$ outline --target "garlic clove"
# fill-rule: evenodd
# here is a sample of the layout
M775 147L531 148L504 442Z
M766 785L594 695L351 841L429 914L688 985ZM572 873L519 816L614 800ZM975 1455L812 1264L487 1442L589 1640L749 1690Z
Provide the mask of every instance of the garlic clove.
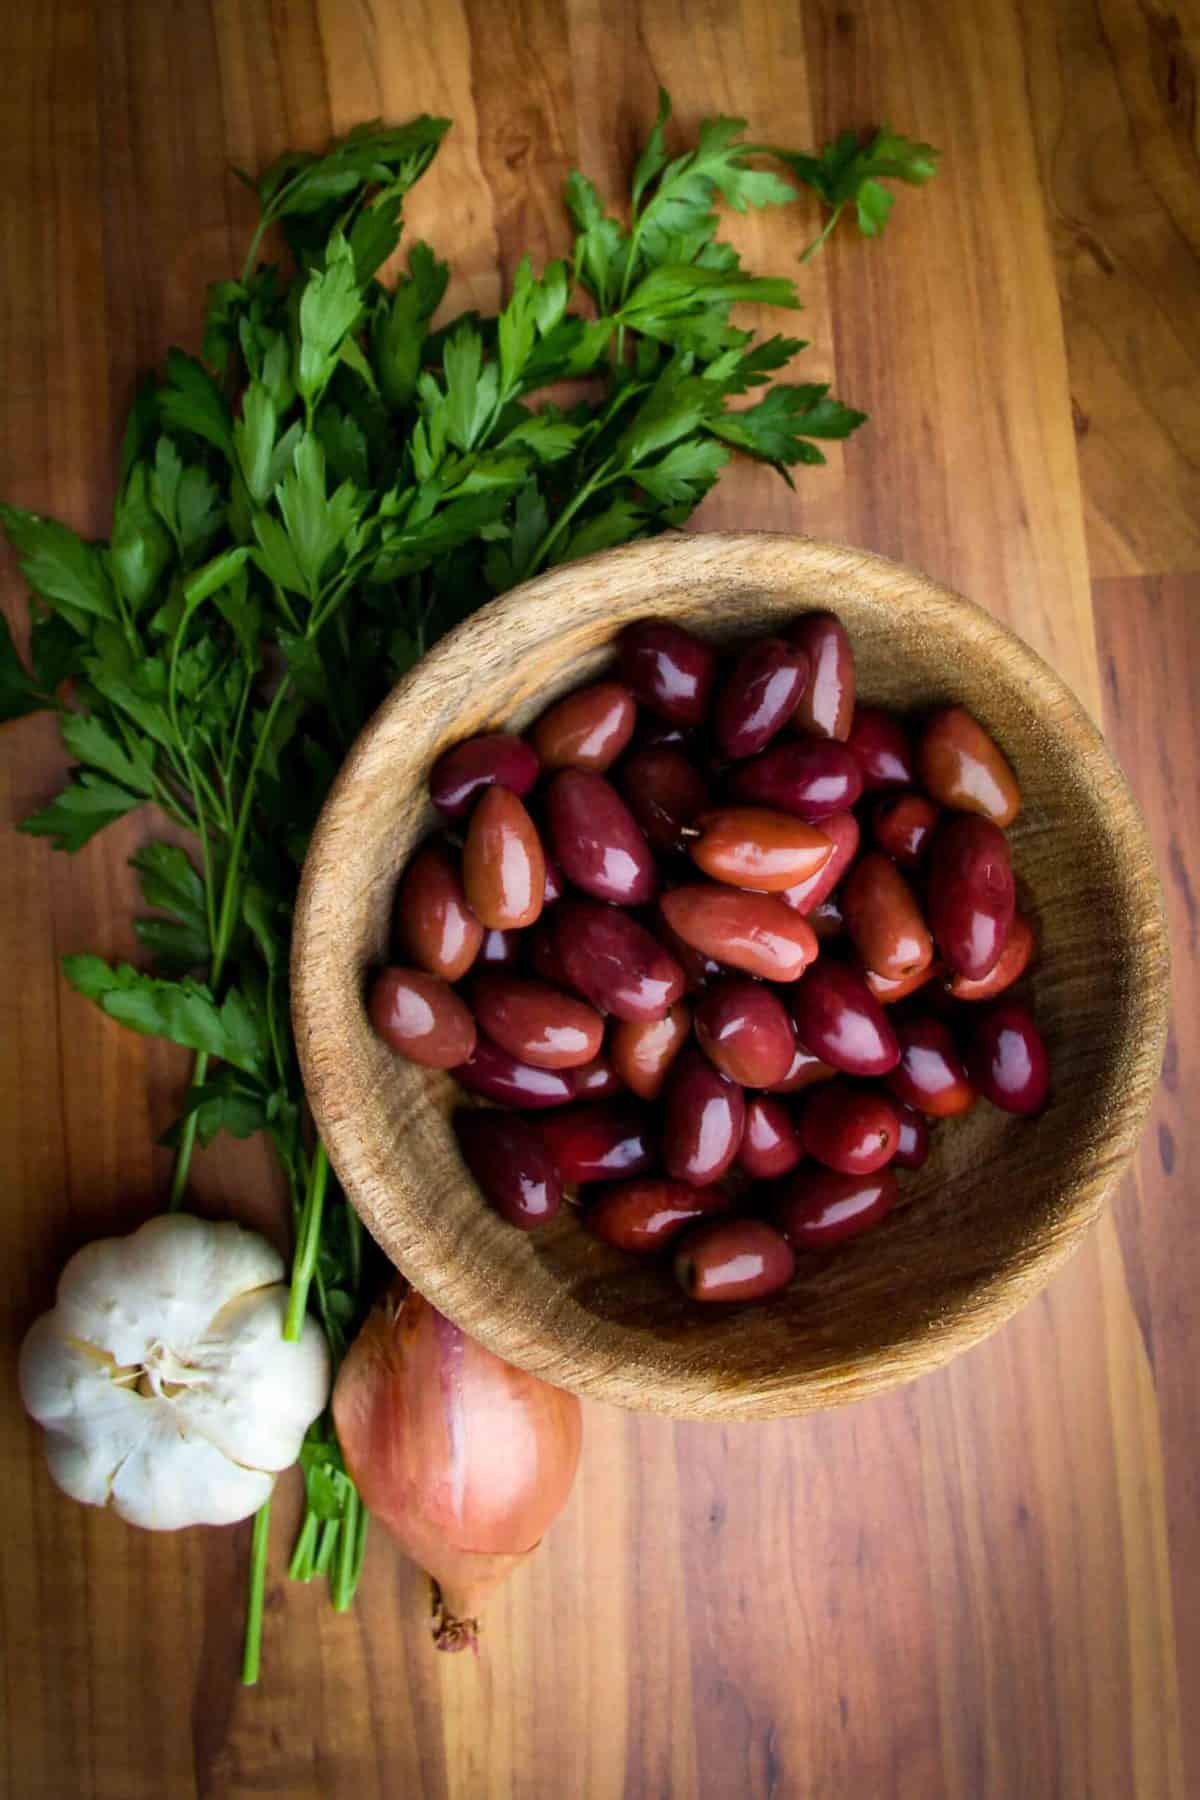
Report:
M130 1524L154 1530L172 1530L198 1524L220 1525L234 1523L251 1515L269 1498L275 1482L274 1474L238 1465L204 1437L181 1434L177 1413L169 1401L144 1402L146 1425L111 1478L112 1509Z
M314 1318L306 1318L300 1340L287 1343L282 1335L289 1300L286 1288L272 1287L233 1299L215 1316L202 1339L189 1352L185 1381L173 1402L183 1430L203 1435L231 1458L260 1469L279 1470L295 1462L307 1427L326 1402L332 1377L327 1343Z

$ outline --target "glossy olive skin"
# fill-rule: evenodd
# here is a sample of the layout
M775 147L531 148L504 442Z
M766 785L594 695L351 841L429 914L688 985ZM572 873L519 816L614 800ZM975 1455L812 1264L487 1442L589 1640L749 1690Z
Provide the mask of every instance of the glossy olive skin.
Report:
M757 1219L741 1218L698 1226L683 1239L675 1255L674 1268L677 1281L688 1297L704 1303L733 1302L762 1298L786 1286L795 1272L795 1256L782 1236L770 1226Z
M969 1110L975 1099L975 1094L949 1028L939 1019L925 1015L899 1019L896 1029L901 1059L887 1077L887 1086L894 1095L919 1111L934 1117L956 1116Z
M656 1121L649 1110L626 1098L580 1104L539 1119L537 1129L565 1185L573 1186L641 1174L654 1164Z
M625 1084L643 1100L654 1100L660 1093L672 1064L688 1039L691 1026L691 1013L687 1005L679 1000L662 1019L647 1021L621 1020L615 1023L610 1036L610 1055L615 1069Z
M860 842L860 827L853 813L841 811L821 820L819 830L834 846L829 862L817 874L782 891L781 898L803 916L809 916L828 899L857 854Z
M522 1062L480 1034L470 1055L453 1068L454 1078L462 1088L505 1106L526 1110L560 1107L578 1098L572 1078L577 1071L541 1069Z
M543 893L543 905L547 906L561 899L565 890L565 883L561 872L551 857L544 855L545 867L545 877Z
M459 980L475 962L484 939L484 928L469 909L456 861L442 845L427 842L418 849L404 872L398 892L395 918L397 938L407 957L418 966L450 983Z
M937 710L927 722L917 745L917 765L921 782L930 795L946 807L978 814L1002 828L1012 823L1021 809L1021 796L1013 770L997 744L972 715L960 705Z
M848 737L854 710L856 689L855 661L849 638L840 620L832 613L819 611L802 616L789 632L790 641L808 655L810 663L809 683L793 715L793 728L815 737L843 741Z
M528 1231L552 1219L560 1208L562 1193L560 1177L540 1138L525 1119L495 1110L472 1108L456 1113L453 1126L465 1164L490 1204L510 1223Z
M470 909L485 928L506 930L523 928L535 922L543 907L545 886L545 860L539 834L521 800L511 791L501 786L488 787L475 807L468 826L463 855L463 886Z
M666 1087L662 1129L662 1161L671 1178L697 1186L707 1186L721 1179L733 1163L741 1143L745 1120L745 1103L741 1087L717 1070L699 1050L689 1047L677 1059Z
M559 987L573 988L573 984L558 952L552 918L545 916L526 934L511 934L515 936L523 936L529 951L529 960L533 971L538 978Z
M586 1065L565 1072L572 1096L576 1100L610 1098L625 1091L626 1085L607 1054L603 1052Z
M603 773L629 745L636 721L636 705L630 690L621 683L606 680L573 691L541 715L529 735L544 769L571 767Z
M817 829L785 813L752 806L736 806L703 812L696 821L701 835L691 843L690 853L697 866L714 880L756 892L777 893L820 872L832 857L832 845Z
M476 961L476 967L491 971L516 968L520 961L523 945L518 932L489 929L484 931Z
M836 893L830 895L811 910L807 917L818 940L822 943L843 934L845 927L845 921L839 897Z
M980 1093L994 1105L1014 1114L1034 1114L1044 1106L1049 1092L1049 1065L1042 1038L1027 1007L1011 999L985 1012L974 1027L968 1058L969 1073Z
M628 914L593 901L565 899L553 910L554 946L569 984L600 1010L622 1019L646 1020L662 1018L683 994L686 979L679 963L654 936Z
M476 1046L476 1022L459 996L440 978L417 968L386 967L375 976L370 986L367 1007L372 1027L389 1048L415 1062L431 1068L452 1068L469 1058Z
M796 1034L805 1048L835 1068L851 1075L876 1076L887 1073L899 1060L899 1044L890 1022L859 976L849 967L824 958L804 975L789 997Z
M730 790L740 800L788 812L810 823L820 824L830 816L846 811L858 801L863 789L862 772L853 753L839 742L789 739L772 745L737 768L730 777Z
M781 999L768 987L745 978L729 977L713 984L698 999L695 1010L695 1029L698 1042L711 1063L727 1077L745 1087L768 1087L784 1078L791 1066L795 1045L793 1027Z
M666 620L648 619L627 627L620 635L618 650L619 674L638 700L653 713L671 723L684 726L698 725L707 717L717 666L716 652L683 628Z
M912 792L888 793L877 802L872 815L872 829L875 840L881 849L904 868L915 868L923 858L940 817L940 809L923 794Z
M859 1084L837 1081L815 1089L804 1103L800 1126L805 1152L826 1167L845 1174L870 1174L893 1160L900 1137L900 1124L894 1106L883 1094Z
M539 980L501 973L479 976L472 985L471 1000L479 1027L490 1039L519 1060L546 1069L575 1068L591 1062L599 1052L604 1034L604 1022L599 1012L583 1000Z
M692 762L676 747L667 745L637 749L624 761L618 773L618 785L630 811L651 846L661 853L681 850L687 842L687 829L710 804L709 789Z
M620 1182L605 1190L583 1215L583 1224L592 1234L619 1249L643 1255L659 1249L699 1219L729 1211L729 1197L719 1186L700 1188L654 1176L644 1176Z
M789 1067L782 1079L773 1083L767 1091L776 1094L792 1093L806 1089L818 1083L834 1078L838 1071L796 1042Z
M895 1176L888 1167L865 1175L845 1174L810 1165L798 1170L790 1179L772 1214L775 1225L794 1250L823 1250L860 1234L882 1219L895 1203L899 1191Z
M894 977L881 976L873 970L865 967L861 968L862 977L869 991L883 1006L892 1005L918 991L936 978L942 971L942 965L934 958L927 966L915 970L904 976Z
M912 787L916 779L912 751L906 731L895 716L878 707L857 706L847 742L858 763L865 793L891 787Z
M604 777L585 770L563 769L552 778L546 794L546 816L551 852L567 880L593 898L630 906L651 900L657 888L657 874L651 851L631 812L616 790Z
M978 981L995 968L1007 941L1015 913L1015 887L1007 842L1002 831L990 822L969 814L958 814L947 821L936 834L930 854L926 916L940 952L952 971Z
M933 962L933 943L914 893L893 861L880 851L868 851L851 869L840 890L840 899L848 935L865 967L888 979L897 980L927 970Z
M927 1118L919 1111L896 1098L894 1104L899 1126L899 1135L893 1160L895 1167L916 1170L923 1166L929 1154L931 1135Z
M709 982L725 973L724 965L711 956L687 943L672 929L660 909L653 918L650 928L684 970L687 994L692 995L704 988Z
M736 891L713 884L690 884L665 892L659 904L669 926L689 945L722 963L768 980L787 983L797 980L817 955L818 942L808 922L774 895Z
M766 638L743 649L720 688L713 713L713 732L722 754L731 761L750 757L762 749L791 718L809 680L809 658L805 652L779 638Z
M429 787L432 803L445 818L464 819L483 790L494 785L503 787L522 798L531 790L539 774L539 763L535 751L525 740L509 734L496 733L478 736L451 747L436 759L430 774Z
M782 1101L770 1094L757 1094L747 1100L744 1132L736 1160L739 1167L754 1180L771 1180L788 1173L799 1164L804 1154L803 1141L792 1114Z
M991 971L980 979L972 980L961 974L955 973L946 984L948 993L956 1000L976 1002L992 999L1007 989L1023 974L1031 959L1034 947L1032 927L1024 914L1016 912L1007 939L997 961Z

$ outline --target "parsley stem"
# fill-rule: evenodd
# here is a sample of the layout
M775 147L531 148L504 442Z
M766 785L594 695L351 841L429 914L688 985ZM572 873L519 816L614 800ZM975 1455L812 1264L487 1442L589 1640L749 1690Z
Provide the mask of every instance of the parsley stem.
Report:
M194 1110L187 1114L184 1120L172 1178L168 1201L168 1211L176 1211L181 1208L195 1146L198 1124L198 1112ZM209 1057L207 1051L199 1051L195 1055L188 1085L189 1090L202 1086L206 1077Z
M254 1516L249 1569L241 1682L247 1686L254 1686L259 1680L269 1531L270 1502L268 1498Z
M285 1340L292 1341L299 1339L307 1309L308 1293L316 1266L320 1243L324 1201L329 1172L329 1163L323 1144L318 1140L311 1163L306 1192L300 1218L292 1267L291 1289L284 1331Z
M319 1525L318 1517L313 1511L307 1511L302 1527L296 1542L288 1569L289 1579L305 1582L311 1580L314 1570L314 1553Z
M821 231L801 253L798 259L800 265L808 262L822 247L836 226L844 208L845 202L840 202L831 211L829 217Z
M528 565L527 573L531 575L536 572L560 538L576 512L592 495L614 478L612 467L613 458L609 456L569 503L563 508L554 524L544 536Z
M360 1528L361 1503L356 1489L350 1484L344 1503L336 1566L332 1581L332 1602L335 1612L345 1612L352 1603L357 1582L357 1565L361 1566L357 1553Z

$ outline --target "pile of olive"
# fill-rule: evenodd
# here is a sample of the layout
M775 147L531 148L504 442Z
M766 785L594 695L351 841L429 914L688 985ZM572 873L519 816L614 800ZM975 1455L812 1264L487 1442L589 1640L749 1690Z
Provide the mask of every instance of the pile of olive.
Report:
M997 745L965 709L945 706L911 730L903 719L856 701L853 650L837 617L820 611L725 658L676 624L648 619L622 632L616 675L566 695L521 738L497 732L448 749L430 771L430 794L447 830L417 850L400 880L394 929L404 964L380 970L369 989L370 1020L392 1050L453 1073L464 1090L494 1105L464 1108L454 1122L465 1161L488 1200L510 1223L530 1229L557 1213L564 1189L592 1191L582 1222L605 1242L641 1254L672 1244L679 1281L698 1300L739 1300L774 1292L792 1277L796 1250L821 1250L868 1228L896 1202L896 1168L920 1168L929 1150L929 1121L964 1113L980 1094L1013 1114L1039 1110L1049 1087L1045 1050L1027 1006L1003 994L1030 964L1033 934L1017 908L1006 828L1021 807L1014 774Z

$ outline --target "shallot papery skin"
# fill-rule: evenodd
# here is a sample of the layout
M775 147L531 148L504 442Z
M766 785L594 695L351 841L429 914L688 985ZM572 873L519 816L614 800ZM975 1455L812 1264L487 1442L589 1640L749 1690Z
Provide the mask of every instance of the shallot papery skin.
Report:
M344 1460L367 1508L435 1582L434 1638L441 1650L475 1647L478 1614L490 1593L531 1553L567 1503L582 1443L579 1399L507 1363L465 1334L399 1279L369 1317L345 1359L335 1385L333 1413Z

